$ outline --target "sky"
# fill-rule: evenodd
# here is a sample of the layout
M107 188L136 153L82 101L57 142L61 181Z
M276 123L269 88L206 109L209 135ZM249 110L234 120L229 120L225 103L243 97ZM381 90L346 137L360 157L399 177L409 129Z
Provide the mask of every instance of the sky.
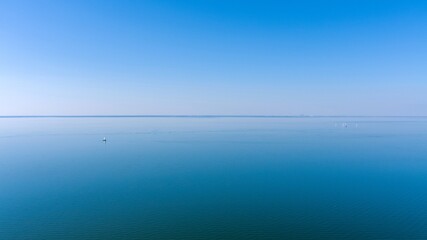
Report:
M0 0L0 115L101 115L146 114L295 115L320 115L427 116L427 1L407 0L298 0L293 1L251 0L120 0L115 1L107 0Z

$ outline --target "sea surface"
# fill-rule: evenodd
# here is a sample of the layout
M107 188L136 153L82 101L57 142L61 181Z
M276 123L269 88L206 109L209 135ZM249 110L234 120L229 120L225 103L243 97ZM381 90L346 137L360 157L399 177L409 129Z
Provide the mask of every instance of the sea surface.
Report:
M0 240L27 239L31 240L74 239L427 239L427 118L384 118L361 117L355 118L299 117L107 117L57 118L0 118Z

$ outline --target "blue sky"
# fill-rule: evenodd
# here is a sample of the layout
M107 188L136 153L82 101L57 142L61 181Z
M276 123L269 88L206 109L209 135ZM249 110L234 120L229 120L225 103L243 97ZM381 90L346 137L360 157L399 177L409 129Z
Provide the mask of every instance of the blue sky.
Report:
M176 0L112 1L78 0L72 1L0 0L0 115L149 114L194 114L329 115L427 115L427 1L372 0L326 1L316 0L288 1Z

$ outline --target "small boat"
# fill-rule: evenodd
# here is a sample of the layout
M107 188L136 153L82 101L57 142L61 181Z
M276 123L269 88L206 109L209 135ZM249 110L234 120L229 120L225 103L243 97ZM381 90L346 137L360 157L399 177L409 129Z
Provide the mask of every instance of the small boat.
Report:
M102 141L105 142L108 140L104 137Z

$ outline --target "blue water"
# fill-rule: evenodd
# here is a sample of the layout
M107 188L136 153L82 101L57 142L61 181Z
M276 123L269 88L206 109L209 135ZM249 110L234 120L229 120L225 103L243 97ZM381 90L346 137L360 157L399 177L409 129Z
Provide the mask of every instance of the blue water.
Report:
M427 239L427 118L159 118L0 118L0 239L217 239Z

